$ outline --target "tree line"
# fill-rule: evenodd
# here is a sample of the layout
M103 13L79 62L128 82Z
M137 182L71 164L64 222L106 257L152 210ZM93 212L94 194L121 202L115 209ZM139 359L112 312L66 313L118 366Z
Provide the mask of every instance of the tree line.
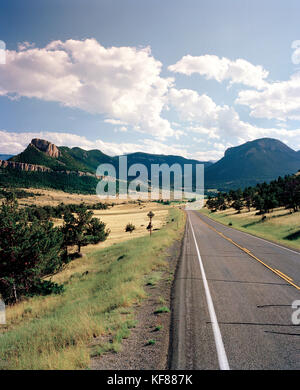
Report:
M74 213L78 213L82 209L82 205L76 204L67 204L61 203L56 206L51 206L47 205L43 206L32 205L28 206L25 210L31 222L34 218L38 218L40 220L46 220L51 218L55 218L60 219L68 212ZM85 207L89 210L105 210L109 208L114 206L114 203L109 204L100 202L93 204L86 204Z
M206 204L207 208L213 211L222 210L232 207L239 212L244 208L248 209L249 212L252 207L258 210L258 214L264 214L269 212L278 207L284 207L294 212L298 211L300 207L300 175L286 175L284 178L280 177L276 180L271 181L270 183L260 183L253 187L246 187L243 191L242 189L232 190L228 192L220 192L214 197L209 196Z
M97 218L93 218L93 212L84 204L77 206L75 212L69 207L63 208L63 225L55 228L49 213L47 218L41 218L28 212L30 208L20 208L14 193L7 193L0 210L0 293L5 303L14 303L24 296L30 296L38 294L43 295L51 293L60 293L64 290L64 286L53 282L47 278L61 271L74 257L79 255L82 247L89 244L96 244L107 239L110 232L106 225ZM70 252L70 247L78 246L75 255Z
M80 176L76 174L67 174L55 171L51 172L29 172L16 169L5 168L0 170L0 186L4 188L12 187L13 188L49 188L64 191L68 193L89 194L95 194L97 185L99 181L96 177L90 176Z

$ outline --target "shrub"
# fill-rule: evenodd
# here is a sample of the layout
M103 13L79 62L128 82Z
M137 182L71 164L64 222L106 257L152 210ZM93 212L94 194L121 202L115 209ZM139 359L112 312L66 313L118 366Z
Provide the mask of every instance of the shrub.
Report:
M157 314L164 313L169 313L170 311L170 309L168 307L164 306L159 308L153 313Z
M133 223L128 223L125 228L125 232L129 232L131 233L136 229L135 225L131 224Z
M149 339L151 340L148 340L146 345L154 345L156 342L157 341L153 339Z

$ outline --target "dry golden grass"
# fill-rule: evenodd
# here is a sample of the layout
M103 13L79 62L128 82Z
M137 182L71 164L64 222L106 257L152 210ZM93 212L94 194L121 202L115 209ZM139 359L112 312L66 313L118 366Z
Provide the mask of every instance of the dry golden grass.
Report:
M81 249L84 257L73 261L67 265L66 269L53 277L52 280L61 283L68 279L72 274L87 271L92 272L90 259L85 256L97 250L108 247L112 245L132 239L148 235L150 235L146 228L149 222L147 215L151 209L155 215L152 223L154 229L160 229L165 225L170 206L165 206L155 202L142 202L140 204L120 199L109 201L103 201L96 195L82 195L66 193L62 191L38 189L23 189L26 191L42 195L18 200L20 204L26 206L33 204L40 206L56 206L61 203L68 204L79 204L83 202L87 204L94 204L100 202L115 203L115 205L106 210L94 210L94 216L104 222L111 231L107 240L96 245L89 245ZM131 233L125 231L125 227L129 222L133 223L136 229ZM57 219L53 221L56 227L62 225L62 220Z
M102 220L111 231L110 235L106 241L97 245L91 245L83 249L83 253L89 253L93 250L97 249L104 248L110 245L149 234L146 228L149 222L147 215L151 209L155 214L153 221L154 229L159 229L164 225L168 211L168 207L158 203L143 201L140 205L123 199L115 199L110 201L102 200L96 195L85 195L71 194L60 191L37 189L24 189L25 191L43 195L32 198L26 198L19 201L20 204L26 206L33 204L40 206L50 205L55 206L61 203L68 204L79 204L83 202L87 204L94 204L100 202L111 204L112 202L116 205L106 210L94 210L94 216ZM125 232L125 227L129 222L133 223L136 228L132 233ZM55 225L58 226L62 224L62 220L55 220Z
M83 202L89 204L93 204L101 201L97 195L92 195L72 194L61 191L55 190L50 190L30 188L28 189L22 189L25 191L37 194L41 194L40 196L32 197L18 200L21 205L30 205L33 203L39 206L44 206L46 205L55 206L61 203L68 204L79 204ZM112 201L116 203L121 203L121 200L115 199L117 200ZM112 203L111 201L106 203Z
M299 231L300 223L300 212L292 213L284 208L277 208L272 212L265 214L266 218L263 222L261 215L256 215L257 211L253 209L249 212L245 209L240 213L233 209L229 209L212 213L205 208L201 212L206 214L212 218L226 225L232 224L232 227L243 231L251 233L260 237L272 240L292 248L300 249L300 235Z
M141 206L134 204L125 204L117 205L107 210L94 210L94 216L107 224L107 228L111 229L110 234L105 242L101 242L96 245L89 245L82 248L83 258L75 260L68 264L65 270L53 277L53 280L59 283L63 282L69 278L74 273L87 271L92 272L89 259L86 255L87 255L97 250L108 247L111 245L130 240L139 237L150 235L146 228L149 222L147 215L150 210L154 211L153 225L154 229L160 229L165 225L169 210L169 207L163 206L159 204L150 202L144 204ZM132 233L125 232L125 227L128 222L132 222L137 227ZM62 224L62 220L56 220L55 223L57 226Z
M119 205L107 210L94 210L94 216L101 219L111 231L110 235L106 241L97 245L89 246L83 249L85 253L90 251L94 248L100 248L131 239L149 234L146 228L149 222L147 215L151 209L155 215L152 223L154 229L160 229L165 224L168 213L168 207L158 204L149 202L144 204L141 206L133 204ZM125 232L125 228L128 222L134 223L136 229L131 233Z
M99 347L103 353L110 350L116 352L120 349L122 339L128 337L129 329L133 327L135 323L132 311L133 305L140 304L147 295L144 288L150 276L169 269L166 260L167 250L174 241L180 239L184 233L185 216L181 211L174 208L169 208L168 223L159 231L155 231L152 237L141 237L89 253L83 258L72 262L73 270L78 270L65 280L65 291L62 295L40 296L34 297L7 308L7 326L1 328L0 347L0 369L84 369L88 367L91 352L89 345L93 337L105 336L100 342ZM81 266L83 271L89 270L88 274L78 272ZM108 334L112 342L105 342Z

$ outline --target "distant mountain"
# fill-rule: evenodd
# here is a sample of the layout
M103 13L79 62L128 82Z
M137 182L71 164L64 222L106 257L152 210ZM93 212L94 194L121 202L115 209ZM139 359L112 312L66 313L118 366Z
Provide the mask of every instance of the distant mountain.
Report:
M283 176L287 174L292 174L296 172L300 169L300 152L297 152L290 148L282 142L278 140L270 138L263 138L248 142L239 146L227 149L223 158L206 169L205 174L205 178L206 188L214 188L225 189L243 187L256 184L260 182L273 180L279 176Z
M105 154L98 150L93 150L87 151L77 147L71 148L62 146L58 147L48 141L34 138L23 152L10 158L8 162L1 162L0 167L2 170L0 177L0 186L17 185L28 187L32 185L35 187L41 186L55 188L73 192L81 191L95 193L98 180L95 176L96 170L99 165L105 163L109 163L115 166L118 178L119 164L119 156L112 157ZM148 168L149 176L151 171L151 164L166 164L170 166L176 163L180 165L183 169L185 164L190 164L194 167L193 176L195 171L195 165L201 163L196 160L191 160L180 156L151 154L147 153L138 152L127 155L127 164L128 168L133 164L143 164ZM212 162L203 162L206 167L210 166ZM63 173L68 175L62 176Z
M11 158L10 161L29 164L39 165L47 167L55 171L74 171L91 172L95 173L92 169L79 158L77 158L71 153L69 148L63 147L59 147L45 140L37 139L33 139L31 142L23 152Z
M138 152L127 155L128 168L133 164L144 164L150 173L151 164L166 164L171 165L177 163L183 168L184 164L192 164L195 168L196 164L203 163L205 167L205 189L225 190L254 185L260 182L273 180L279 176L296 173L300 168L300 151L295 151L276 139L263 138L227 149L223 158L215 163L209 162L202 162L172 155L161 155ZM45 140L33 139L26 149L18 155L10 158L7 162L3 161L1 167L5 174L0 176L0 187L8 181L28 186L34 181L36 187L40 183L55 188L59 183L59 189L64 188L69 191L77 191L82 189L86 192L94 192L97 184L95 173L98 166L103 163L109 163L114 165L118 174L118 156L109 156L98 150L87 151L77 147L72 148L64 147L59 147ZM68 173L68 178L62 178L61 173ZM6 166L10 171L10 176L4 171ZM13 171L19 170L18 174Z
M183 157L174 155L162 155L145 153L139 152L135 152L137 153L132 153L127 155L128 166L136 163L140 163L145 165L149 170L152 164L167 164L170 166L175 163L180 165L183 167L184 164L204 164L205 167L212 165L212 162L205 162L191 159L187 159Z
M11 158L10 160L15 162L40 165L50 168L55 171L74 171L89 172L94 174L97 168L100 164L107 163L113 164L118 169L119 156L112 157L105 154L98 150L93 150L87 151L78 147L70 148L63 146L59 147L45 140L37 139L33 139L26 149L18 155ZM127 161L128 167L133 164L144 164L149 170L152 164L166 164L171 165L175 163L180 165L202 163L196 160L187 159L180 156L151 154L147 153L138 152L127 155ZM205 166L210 166L212 162L203 162Z
M12 156L13 158L13 155L5 154L0 154L0 160L7 160L11 158Z

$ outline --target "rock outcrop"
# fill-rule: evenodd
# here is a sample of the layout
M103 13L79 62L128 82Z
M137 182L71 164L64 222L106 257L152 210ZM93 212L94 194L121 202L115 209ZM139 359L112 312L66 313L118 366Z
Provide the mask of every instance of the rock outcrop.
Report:
M54 158L58 158L61 154L61 153L57 147L57 146L53 144L48 141L36 138L34 139L32 139L31 144L41 151L45 153L47 155Z
M50 172L53 171L49 168L44 166L32 164L24 163L17 162L4 160L0 160L0 168L9 168L21 170L31 172L29 171L38 172Z
M44 165L32 164L25 162L19 162L8 160L0 160L0 169L2 168L15 169L28 172L54 172L69 175L86 176L95 177L99 179L100 177L95 174L88 172L78 171L74 171L66 169L55 170ZM59 161L59 158L62 154L57 146L48 141L37 138L31 140L30 146L37 149L41 152L46 154L47 156L58 159L57 162L58 164L65 165L63 162Z
M0 160L0 168L4 168L17 169L22 171L33 172L54 172L53 170L47 167L40 165L30 164L4 160ZM56 173L60 173L68 175L74 174L80 176L80 177L85 176L95 177L99 179L103 177L88 172L76 171L71 171L65 170L63 171L56 171Z

